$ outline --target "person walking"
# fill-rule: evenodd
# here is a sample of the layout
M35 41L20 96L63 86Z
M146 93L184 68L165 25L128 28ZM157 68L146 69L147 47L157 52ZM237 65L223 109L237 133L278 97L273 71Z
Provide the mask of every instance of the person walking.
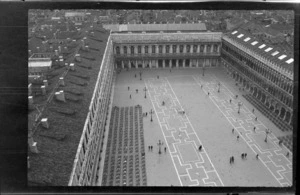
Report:
M164 151L166 153L167 148L165 146Z
M208 92L208 97L210 94L210 92Z
M244 159L244 153L242 153L241 156L242 159Z
M253 130L255 133L256 128L254 125Z
M287 151L286 157L289 158L290 153L288 152Z
M256 157L257 160L259 158L259 154L257 154Z
M199 151L203 150L202 149L202 145L199 146Z
M239 141L239 134L237 137L237 141Z
M136 75L135 73L135 77L136 79Z
M131 98L131 93L130 95L130 100Z
M230 101L229 99L230 103L232 102L231 98Z
M136 93L138 93L138 89L136 89Z
M147 111L146 113L146 118L147 116Z
M128 90L129 92L130 88L128 85Z
M234 132L234 127L232 130L232 135Z
M151 149L151 146L148 146L148 151L152 150Z
M257 117L255 117L255 121L257 121Z
M244 153L244 158L248 159L247 158L247 153Z
M151 144L150 148L151 152L153 150L153 146Z

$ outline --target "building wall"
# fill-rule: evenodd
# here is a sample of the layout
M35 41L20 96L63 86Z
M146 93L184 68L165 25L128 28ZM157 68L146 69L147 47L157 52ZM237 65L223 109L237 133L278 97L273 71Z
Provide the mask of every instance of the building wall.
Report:
M254 96L257 100L261 102L273 112L273 114L277 116L291 126L292 123L293 111L293 80L281 72L276 70L259 60L255 58L250 54L242 50L233 44L223 39L222 48L222 63L232 77Z
M113 55L112 42L109 37L107 44L105 53L102 62L94 92L85 124L82 135L76 155L71 176L69 182L69 186L90 186L95 185L99 176L97 175L100 169L101 153L103 149L104 133L106 124L108 124L107 119L108 109L110 101L112 86L114 72L114 68L113 63L114 62Z

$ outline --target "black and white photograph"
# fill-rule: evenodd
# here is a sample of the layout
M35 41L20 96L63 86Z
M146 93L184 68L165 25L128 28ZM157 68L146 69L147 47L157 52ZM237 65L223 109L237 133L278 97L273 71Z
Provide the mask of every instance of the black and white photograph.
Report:
M28 14L28 148L27 166L28 186L127 186L170 187L174 186L197 187L291 187L293 182L293 118L294 80L294 31L295 15L293 10L194 10L82 9L62 10L29 9Z

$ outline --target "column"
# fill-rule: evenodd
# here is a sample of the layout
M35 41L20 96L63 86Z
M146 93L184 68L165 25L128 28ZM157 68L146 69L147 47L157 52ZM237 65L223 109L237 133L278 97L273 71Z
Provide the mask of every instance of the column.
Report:
M167 53L166 52L166 45L163 45L163 54Z
M122 65L122 69L124 69L124 61L122 59L121 63Z
M198 43L197 48L197 53L200 53L200 45Z
M176 60L176 68L180 67L179 66L179 63L177 58Z
M285 112L283 117L283 121L287 120L286 119L286 116L287 110L285 107Z
M184 58L183 60L183 68L185 68L185 64L186 60Z
M138 64L136 59L135 64L136 70L138 68Z
M200 60L196 59L196 66L198 69L199 65L199 61Z
M203 53L206 54L207 50L207 45L205 43L204 48L204 49Z
M173 52L173 45L170 45L170 50L169 50L172 55Z
M292 121L293 116L292 112L291 115L288 123L289 123L290 126Z
M131 61L128 61L128 64L130 70L131 68Z
M163 61L163 68L165 68L165 60L161 60Z
M186 50L186 44L184 44L183 53L187 53Z
M209 52L213 53L213 49L214 45L213 43L211 46L211 51Z
M156 68L158 68L158 60L155 60ZM158 48L158 47L157 46L157 48Z
M156 48L156 52L154 53L158 54L159 52L159 46L157 45L154 47Z
M142 47L141 50L142 50L142 54L145 54L145 45L140 46Z
M176 45L176 53L180 53L180 49L179 45Z
M122 54L123 56L124 52L124 48L122 46L118 46L120 47L120 54Z
M152 67L152 60L149 60L149 66L151 70Z

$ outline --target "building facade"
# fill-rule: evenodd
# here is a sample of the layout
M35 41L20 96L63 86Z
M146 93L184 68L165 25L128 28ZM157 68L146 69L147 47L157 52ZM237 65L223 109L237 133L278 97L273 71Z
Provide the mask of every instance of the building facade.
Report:
M277 120L284 125L289 126L292 130L293 114L293 68L294 59L290 56L288 56L277 49L260 42L244 31L235 31L227 35L224 35L222 39L222 64L227 69L229 74L239 83L258 101L271 113L272 117L276 117Z
M221 33L133 33L125 34L119 33L121 34L112 34L112 39L114 43L113 49L114 49L115 66L117 69L146 68L184 68L215 67L219 65L220 61L221 37Z

